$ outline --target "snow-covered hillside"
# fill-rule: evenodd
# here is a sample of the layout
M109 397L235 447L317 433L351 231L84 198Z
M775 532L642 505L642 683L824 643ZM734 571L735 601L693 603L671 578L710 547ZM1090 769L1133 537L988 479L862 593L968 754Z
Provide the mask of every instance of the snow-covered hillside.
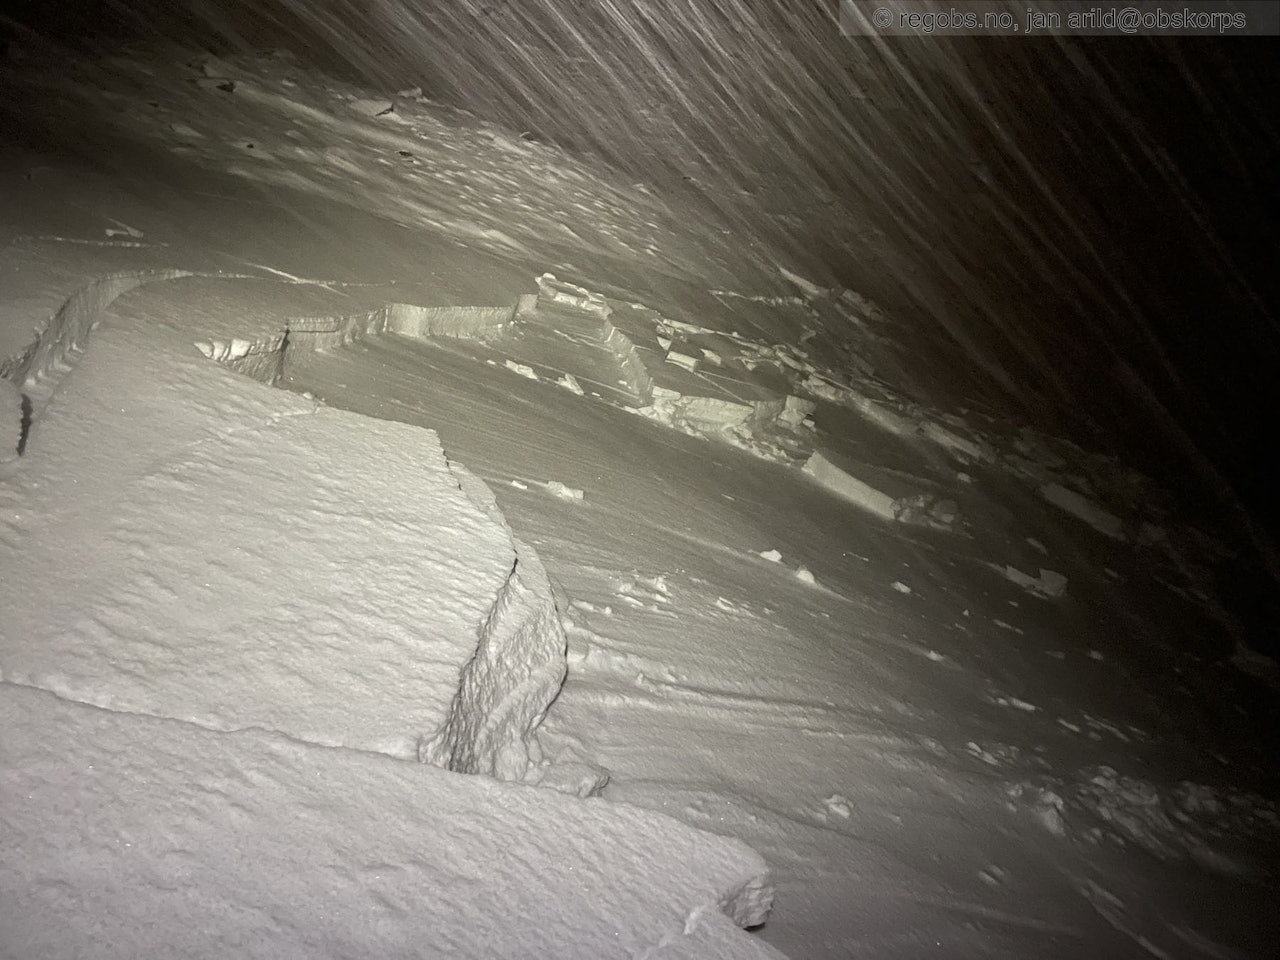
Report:
M1154 478L1006 416L913 395L906 321L862 293L821 284L649 189L407 91L391 96L331 80L282 56L228 58L126 50L103 69L9 60L11 142L0 154L0 402L13 448L0 464L0 956L859 957L1266 957L1274 946L1280 821L1268 724L1275 724L1274 666L1241 643L1225 545Z

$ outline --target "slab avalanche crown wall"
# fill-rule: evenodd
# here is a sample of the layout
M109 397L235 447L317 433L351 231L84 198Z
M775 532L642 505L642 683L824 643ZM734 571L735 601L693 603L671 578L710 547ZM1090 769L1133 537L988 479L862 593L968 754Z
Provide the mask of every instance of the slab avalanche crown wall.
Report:
M97 332L89 349L39 412L23 468L14 478L20 536L5 546L15 552L0 593L7 613L0 662L6 679L109 708L179 718L217 729L266 728L312 742L414 757L420 737L449 743L430 757L442 765L518 778L527 767L533 727L563 679L563 639L548 584L536 562L521 565L509 530L468 484L465 492L433 433L384 421L371 421L267 390L204 361L174 329L145 328L116 319ZM529 621L518 681L468 667L481 646L522 632L509 622L514 608ZM454 711L472 706L463 679L485 684L492 715L463 725ZM520 709L505 702L517 686L528 704ZM464 725L472 736L443 735Z
M202 357L187 331L153 309L176 273L112 285L106 296L70 297L20 359L7 365L5 411L35 404L25 456L0 463L5 532L0 539L0 713L10 734L0 752L0 957L63 957L92 943L113 955L272 956L777 957L778 953L733 928L764 922L772 896L763 861L743 845L689 830L662 816L395 761L419 758L455 771L542 779L535 729L564 677L564 637L547 574L533 552L515 539L484 484L445 456L433 431L329 409L245 378ZM278 331L250 330L254 342L279 339Z

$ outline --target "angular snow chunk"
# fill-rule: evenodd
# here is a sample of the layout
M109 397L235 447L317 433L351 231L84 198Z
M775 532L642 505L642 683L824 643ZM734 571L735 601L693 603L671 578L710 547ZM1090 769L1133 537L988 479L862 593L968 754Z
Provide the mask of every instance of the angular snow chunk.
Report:
M852 406L850 399L851 391L848 387L834 382L828 378L817 373L811 373L801 382L800 386L811 395L834 402ZM758 366L766 363L771 364L776 361L772 358L751 358L743 362L750 369L754 369Z
M781 561L783 555L776 549L769 549L771 550L761 552L757 555L768 561L777 563Z
M106 228L105 233L107 237L128 237L132 239L143 239L145 235L142 231L114 218L110 218L117 227Z
M891 585L894 590L901 593L909 595L913 592L909 586L900 581L894 581Z
M773 896L762 859L746 846L641 809L452 773L362 752L322 748L259 731L219 733L156 718L100 710L7 684L0 691L0 863L0 939L26 957L186 957L195 960L418 956L454 960L697 956L738 960L782 956L732 925L764 922Z
M1043 485L1040 489L1040 494L1045 500L1086 523L1102 534L1117 540L1124 540L1123 524L1120 519L1080 493L1054 482Z
M584 498L584 491L580 489L570 487L559 481L552 480L547 482L543 485L548 492L561 499L576 501L582 501Z
M777 418L780 422L793 428L797 428L806 423L811 425L812 421L807 419L815 411L816 406L813 402L790 395L785 400L782 411Z
M852 805L848 798L838 794L833 794L823 801L825 806L829 812L844 819L848 819L852 814Z
M706 396L684 396L675 391L654 387L652 404L637 411L648 418L689 434L732 440L731 432L735 430L747 430L757 411L755 406Z
M517 479L513 479L510 481L510 485L515 488L522 490L528 490L528 485L525 483Z
M933 421L925 421L920 429L921 435L947 449L963 461L974 462L989 462L995 459L994 451L988 447L962 437L952 430Z
M15 511L42 518L38 535L8 537L0 546L0 670L6 678L107 708L178 718L213 729L264 728L313 742L415 758L419 740L448 724L480 647L512 644L503 661L510 669L484 675L489 704L502 713L468 718L483 738L455 744L477 768L523 775L541 712L557 691L563 669L563 639L545 576L532 588L527 573L535 567L505 527L462 490L433 431L333 410L235 375L190 351L185 335L105 324L59 387L59 401L44 412L38 444L28 450L27 480L9 496Z
M585 392L576 378L572 374L566 373L561 376L561 378L555 382L563 388L568 390L578 396L582 396Z
M536 380L540 379L537 373L529 366L510 360L506 360L503 365L508 369L524 377Z
M472 306L425 307L414 304L392 303L385 308L385 328L400 335L419 338L440 337L483 340L499 335L510 325L519 305L502 307Z
M603 326L604 344L617 359L622 368L625 384L636 399L646 405L652 401L655 387L646 367L644 360L634 342L610 322L606 320Z
M707 362L714 366L718 367L723 365L723 359L719 353L702 347L700 351Z
M806 584L812 585L816 585L816 579L810 570L804 565L797 567L794 574L795 578Z
M801 468L823 486L872 514L888 521L896 520L895 503L893 498L851 475L833 464L819 452L814 452Z
M583 287L558 280L552 273L545 273L537 278L539 304L566 307L604 319L609 317L612 311L602 295L590 291Z
M898 522L926 526L937 529L952 530L959 516L958 506L954 500L936 497L930 494L920 494L913 496L900 498L894 501L895 518Z
M668 350L665 360L690 372L696 372L698 366L699 360L694 356L677 351Z

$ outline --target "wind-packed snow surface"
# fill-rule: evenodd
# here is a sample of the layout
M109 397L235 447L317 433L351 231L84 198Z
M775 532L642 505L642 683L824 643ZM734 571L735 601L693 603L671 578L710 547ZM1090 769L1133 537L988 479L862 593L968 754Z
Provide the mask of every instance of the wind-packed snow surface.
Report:
M810 279L713 217L407 92L393 96L322 78L287 58L212 58L123 52L105 73L60 73L38 59L9 64L16 146L2 155L5 245L0 262L0 411L22 455L2 459L0 948L7 955L749 957L1263 957L1279 942L1274 865L1280 826L1266 722L1274 716L1273 665L1239 642L1239 616L1220 588L1227 548L1148 476L1028 425L909 394L912 347L875 297ZM831 328L853 331L838 361L822 348ZM77 121L70 129L13 108L17 102Z

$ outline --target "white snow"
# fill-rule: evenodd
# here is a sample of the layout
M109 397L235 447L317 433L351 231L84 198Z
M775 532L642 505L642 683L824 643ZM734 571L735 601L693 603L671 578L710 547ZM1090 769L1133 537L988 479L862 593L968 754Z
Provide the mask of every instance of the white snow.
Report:
M761 958L781 956L743 937L732 925L757 923L767 914L770 892L760 881L764 864L748 849L642 810L459 775L354 750L325 748L261 730L219 734L185 723L90 707L9 683L0 688L0 802L0 941L5 956L48 957L261 957L583 958L658 956Z
M892 521L896 519L895 502L893 498L838 467L819 452L815 452L805 463L804 471L825 487L872 515L884 520Z
M1040 568L1038 576L1032 576L1011 565L1006 565L1003 570L1004 575L1007 579L1028 591L1037 595L1054 598L1063 596L1066 592L1067 580L1063 575L1051 570Z
M1083 521L1095 530L1114 539L1121 539L1125 536L1120 519L1080 493L1055 482L1040 487L1040 493L1043 498L1071 515Z
M433 433L317 406L232 375L192 353L173 332L119 321L106 321L43 409L12 487L15 521L30 532L2 544L7 569L0 595L8 616L0 645L0 668L7 679L103 707L177 718L217 729L266 728L304 740L411 757L446 728L477 644L494 640L497 616L531 585L543 595L524 615L534 633L536 678L466 675L501 700L515 693L531 703L503 705L512 718L540 715L560 686L563 643L550 592L532 557L524 565L508 529L460 486L460 469L447 461ZM521 775L527 763L529 726L495 716L483 739L452 743L441 764Z
M532 368L527 365L508 360L503 364L506 368L524 377L535 380L540 379L538 375Z
M114 80L34 70L21 81L166 159L138 177L5 148L0 263L0 413L33 421L25 455L0 464L0 952L9 955L716 957L1036 958L1263 955L1280 936L1268 859L1280 844L1274 802L1258 789L1257 693L1211 647L1222 630L1211 603L1214 540L1155 507L1154 483L1001 416L940 410L876 375L885 356L912 363L891 319L864 294L827 289L783 269L803 296L777 296L776 273L751 279L743 263L784 261L714 228L661 195L407 93L394 102L271 58L233 58L196 68L122 52ZM832 358L818 349L833 324L851 330L849 350Z

